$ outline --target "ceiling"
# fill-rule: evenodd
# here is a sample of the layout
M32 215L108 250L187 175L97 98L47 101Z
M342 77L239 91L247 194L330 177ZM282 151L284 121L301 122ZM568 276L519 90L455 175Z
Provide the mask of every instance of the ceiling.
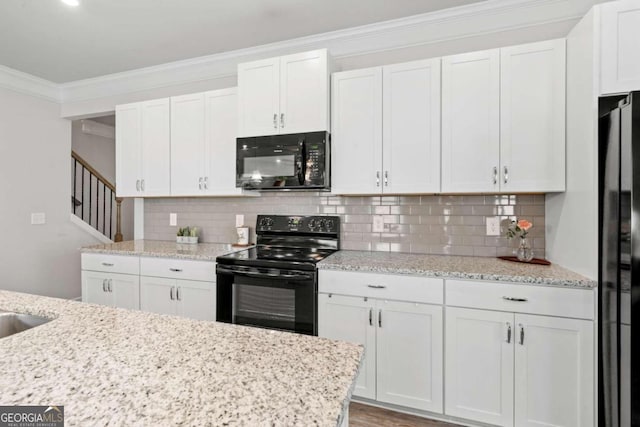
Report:
M0 8L0 64L58 83L88 78L274 42L479 2L484 0L237 0L233 1L193 0L80 0L80 7L71 8L58 0L1 0Z

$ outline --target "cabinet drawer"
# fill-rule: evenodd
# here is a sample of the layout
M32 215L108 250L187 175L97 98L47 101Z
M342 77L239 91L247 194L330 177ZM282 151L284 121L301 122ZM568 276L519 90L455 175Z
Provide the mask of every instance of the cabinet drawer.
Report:
M562 288L491 282L455 280L445 280L446 306L453 306L523 313L589 319L594 319L595 307L595 298L593 290L589 289ZM522 300L517 302L508 298Z
M103 254L83 253L81 256L81 270L107 272L138 275L140 272L140 258L136 256L127 256Z
M439 304L443 304L443 280L418 276L336 271L330 270L319 270L319 292L394 300Z
M162 277L169 278L202 281L215 282L216 280L215 262L201 261L195 261L178 259L164 258L148 258L142 257L140 260L140 274L143 276Z

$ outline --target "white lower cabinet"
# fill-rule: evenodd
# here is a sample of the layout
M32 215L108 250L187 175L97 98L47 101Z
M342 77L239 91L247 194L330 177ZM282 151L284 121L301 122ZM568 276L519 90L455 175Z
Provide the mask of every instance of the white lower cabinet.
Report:
M140 306L142 310L160 314L177 315L194 319L215 321L215 283L157 277L140 276Z
M319 293L318 326L319 336L364 344L365 354L363 363L354 391L355 396L432 412L442 413L442 348L443 344L442 323L442 307L428 304L391 301L365 297L347 296Z
M82 300L85 302L121 308L132 309L139 309L139 276L135 275L112 273L89 271L82 271Z
M485 310L446 307L446 333L445 414L494 425L523 427L544 426L581 427L594 426L594 338L593 321L521 314Z

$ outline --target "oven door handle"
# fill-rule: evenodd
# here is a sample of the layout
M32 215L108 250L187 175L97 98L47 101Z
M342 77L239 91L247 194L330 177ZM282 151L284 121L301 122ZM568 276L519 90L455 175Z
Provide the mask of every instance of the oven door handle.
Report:
M223 267L218 266L217 272L243 276L257 278L266 278L281 279L306 280L311 279L314 277L309 274L284 274L264 273L260 273L245 271L240 271Z

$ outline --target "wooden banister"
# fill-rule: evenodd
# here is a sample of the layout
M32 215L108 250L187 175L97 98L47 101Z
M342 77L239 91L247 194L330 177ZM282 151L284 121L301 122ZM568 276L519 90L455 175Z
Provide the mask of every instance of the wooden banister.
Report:
M115 193L115 186L111 183L102 175L96 170L86 161L73 150L71 154L73 158L77 160L79 163L83 165L85 169L95 176L108 188Z

